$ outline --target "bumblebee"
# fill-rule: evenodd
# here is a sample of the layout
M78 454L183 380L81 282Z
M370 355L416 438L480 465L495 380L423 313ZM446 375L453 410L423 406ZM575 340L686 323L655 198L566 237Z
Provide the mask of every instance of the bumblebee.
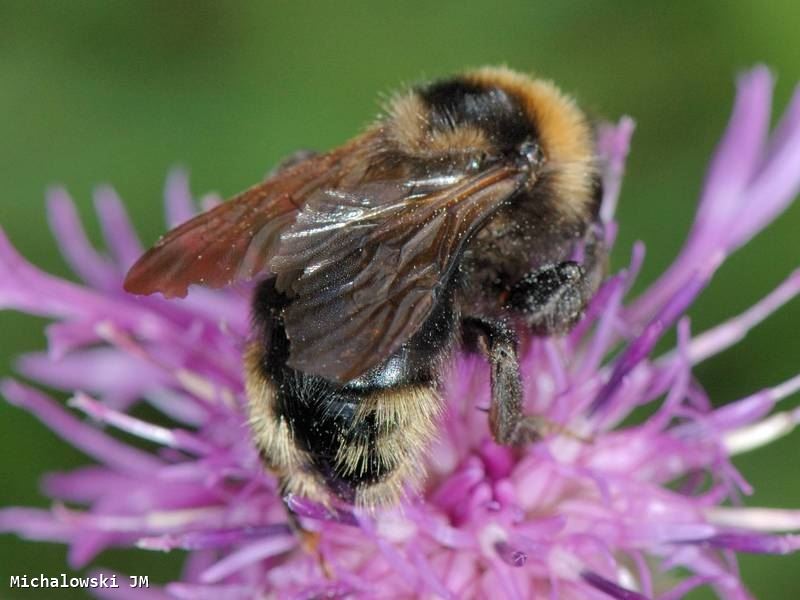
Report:
M407 485L418 485L422 480L421 454L432 438L442 404L437 391L453 353L459 348L485 355L491 367L490 431L499 444L518 445L536 440L542 432L540 419L522 413L522 388L517 357L518 333L543 335L566 332L578 319L602 278L605 254L598 219L601 190L593 130L585 114L551 83L502 68L486 68L420 86L392 98L384 114L355 139L327 153L301 152L285 161L265 181L170 231L131 268L124 286L131 293L184 297L191 283L217 288L257 278L252 306L253 336L245 353L246 390L253 436L267 466L279 476L283 491L328 503L332 497L367 508L397 503Z

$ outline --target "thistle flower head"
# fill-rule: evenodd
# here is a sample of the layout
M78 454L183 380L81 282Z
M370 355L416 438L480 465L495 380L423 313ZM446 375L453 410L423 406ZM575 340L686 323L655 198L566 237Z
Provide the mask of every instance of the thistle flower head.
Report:
M485 411L489 399L488 367L478 358L458 355L442 390L447 403L436 441L427 454L427 485L398 508L368 514L341 507L330 510L299 497L279 498L275 477L266 471L248 434L240 358L248 332L248 298L239 290L193 290L184 301L132 297L121 291L122 276L143 250L115 193L106 187L97 191L96 206L109 251L101 255L87 242L70 199L62 189L50 192L48 215L63 252L84 283L74 284L41 272L21 258L0 231L0 307L49 317L47 352L21 356L17 368L24 378L72 394L67 408L32 385L8 378L1 393L96 461L92 466L45 476L42 487L54 503L49 510L13 507L0 510L0 530L31 539L68 543L70 566L84 568L104 549L115 546L187 551L181 579L149 592L152 598L356 597L373 598L679 598L695 586L709 586L722 598L750 597L735 567L737 552L789 553L800 547L800 511L745 507L739 499L751 491L729 459L789 433L800 419L800 411L781 410L777 405L800 386L800 376L715 409L691 372L694 366L742 339L747 331L800 291L800 271L793 273L755 306L706 331L694 334L685 313L723 261L783 211L800 189L800 91L774 132L768 134L772 80L768 70L758 67L740 78L733 116L711 163L689 239L670 268L639 297L628 294L643 259L643 245L634 246L629 266L606 279L578 326L563 339L528 339L520 354L528 411L558 425L545 440L519 451L492 443ZM602 214L609 244L615 237L613 215L633 122L626 119L598 133L606 173ZM196 211L184 173L172 173L165 188L168 226L184 221ZM287 523L284 500L308 528L319 533L318 553L307 552ZM129 411L142 402L163 413L166 425L142 421ZM675 348L656 356L655 344L673 327L678 332ZM631 423L630 412L646 404L652 408L648 418ZM146 440L135 447L121 440L115 430ZM209 196L200 202L203 209L219 201Z

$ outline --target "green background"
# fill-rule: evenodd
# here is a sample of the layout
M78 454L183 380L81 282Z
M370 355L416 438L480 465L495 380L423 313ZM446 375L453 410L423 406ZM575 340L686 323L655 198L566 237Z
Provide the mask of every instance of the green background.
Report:
M636 118L637 127L619 210L621 233L612 265L624 265L632 241L643 239L649 252L640 282L651 281L676 254L688 229L706 164L729 114L737 72L759 61L770 65L778 76L775 106L784 107L800 74L800 9L795 1L650 3L638 1L607 3L566 1L344 2L215 2L150 0L137 2L0 2L0 223L20 250L35 263L64 276L69 274L48 232L43 209L43 190L54 181L68 186L95 240L98 232L91 213L91 190L100 182L111 182L125 199L145 243L153 241L163 229L161 198L165 172L176 163L189 165L195 192L215 190L227 196L260 179L277 160L296 148L329 148L347 140L376 114L379 97L399 85L480 65L502 63L555 79L593 113L613 120L626 113ZM751 305L800 263L800 206L795 207L726 264L691 312L696 332ZM698 375L717 403L732 400L800 372L800 302L794 302L753 332L744 343L698 368ZM86 461L24 412L0 403L1 504L45 505L36 490L42 472L68 468ZM799 433L736 462L758 491L749 504L800 507ZM0 598L44 597L6 589L9 574L63 572L64 547L22 542L6 535L0 539ZM758 598L781 598L800 587L800 559L796 557L744 557L743 574ZM44 347L40 321L4 312L0 316L0 372L9 373L15 354ZM129 551L104 553L96 562L162 582L176 575L180 556ZM84 593L62 590L46 597L78 598Z

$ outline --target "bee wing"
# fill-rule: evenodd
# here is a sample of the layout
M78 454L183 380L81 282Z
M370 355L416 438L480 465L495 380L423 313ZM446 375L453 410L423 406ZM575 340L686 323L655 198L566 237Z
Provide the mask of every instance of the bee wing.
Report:
M230 200L192 219L170 231L139 259L127 274L124 284L125 291L143 295L160 292L166 297L185 297L190 284L199 284L216 288L247 280L268 269L269 261L277 251L281 233L293 223L299 209L309 194L322 186L335 185L336 179L348 157L357 160L365 139L331 153L311 157L281 169L266 181L252 187Z
M418 330L436 305L467 241L519 187L523 176L513 167L496 166L476 175L463 175L423 190L417 184L392 181L365 182L349 190L323 189L310 196L293 225L282 234L278 255L272 259L270 267L277 276L277 287L292 298L284 312L284 324L291 343L289 365L299 370L342 382L349 381L385 360Z

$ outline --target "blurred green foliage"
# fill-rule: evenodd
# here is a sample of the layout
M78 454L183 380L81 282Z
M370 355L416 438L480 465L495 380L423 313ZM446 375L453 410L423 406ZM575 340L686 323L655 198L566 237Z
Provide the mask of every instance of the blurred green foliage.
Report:
M379 97L399 85L484 64L500 63L553 78L596 116L612 119L630 113L638 122L619 211L621 233L613 265L625 265L632 241L644 239L649 254L639 284L652 280L674 256L687 232L707 161L729 115L736 73L758 61L770 65L778 76L776 106L783 107L800 75L800 53L797 48L800 14L796 1L657 3L643 2L517 1L291 2L137 1L1 2L0 9L0 222L16 246L34 263L64 276L68 272L48 232L42 200L44 188L57 181L71 191L95 241L98 233L90 207L93 185L111 181L126 201L145 243L163 232L161 193L166 170L178 162L191 167L193 189L231 194L259 179L278 159L297 148L329 148L349 138L377 113ZM751 305L798 265L800 207L795 207L723 268L691 313L695 332ZM794 302L753 332L744 343L699 368L697 374L716 402L725 403L800 371L800 302ZM45 505L36 488L40 474L86 462L27 414L1 404L3 473L0 504ZM800 486L796 471L800 434L736 462L758 491L748 503L800 507ZM6 587L8 574L57 574L65 570L65 550L60 546L28 543L7 536L0 538L0 583ZM759 598L777 598L800 586L796 557L744 557L743 575ZM10 374L16 354L44 347L41 320L1 313L0 372ZM95 563L164 582L179 573L180 556L116 551L103 554ZM2 597L39 598L39 592L2 589ZM47 597L82 598L84 592L62 590Z

